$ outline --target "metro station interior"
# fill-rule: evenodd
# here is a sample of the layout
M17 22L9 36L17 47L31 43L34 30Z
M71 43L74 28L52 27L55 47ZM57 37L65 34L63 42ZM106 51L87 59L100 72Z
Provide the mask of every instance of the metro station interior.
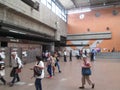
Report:
M92 79L96 79L96 83L98 84L94 90L119 90L120 88L119 84L120 80L119 76L120 74L117 70L119 70L120 66L119 67L120 61L119 63L120 55L120 44L119 40L120 36L120 0L0 0L0 55L3 55L6 67L7 74L5 77L10 80L9 76L10 70L12 66L12 62L11 53L16 51L18 55L22 60L27 67L22 71L26 73L21 77L26 80L25 82L30 84L24 84L22 88L21 85L17 85L14 87L9 88L8 86L3 86L0 82L0 89L8 90L24 90L28 89L30 90L34 90L34 86L29 82L35 82L26 78L27 73L32 73L27 69L34 63L36 55L42 55L42 53L48 51L52 53L56 51L61 51L61 63L62 73L51 80L47 79L43 80L43 90L78 90L78 86L80 85L80 80L76 77L81 77L80 72L78 67L80 62L75 57L75 50L83 50L84 53L86 49L89 54L93 48L99 53L96 54L96 58L95 62L92 62L93 66L93 75ZM63 55L63 51L67 49L68 55L68 62L64 64ZM74 61L69 63L69 52L71 49L73 52L73 57ZM74 71L70 71L73 73L71 77L68 75L69 69ZM103 77L107 79L107 81L104 81ZM104 73L99 76L100 72ZM92 90L88 88L84 90ZM104 77L105 74L109 75ZM110 85L113 81L114 84ZM104 67L107 70L103 70ZM53 84L58 84L56 86ZM101 70L99 71L96 70Z

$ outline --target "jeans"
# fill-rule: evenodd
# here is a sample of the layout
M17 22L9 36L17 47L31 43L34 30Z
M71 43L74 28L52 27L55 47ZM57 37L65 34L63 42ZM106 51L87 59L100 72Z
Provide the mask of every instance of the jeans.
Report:
M52 65L48 65L47 68L48 74L49 72L50 78L52 75Z
M18 73L16 73L13 77L13 79L11 83L15 83L16 79L18 80L16 81L20 81L20 79Z
M42 90L41 78L40 80L40 78L36 78L35 82L35 86L36 90Z
M2 77L0 77L0 80L5 84L6 84L6 80Z
M16 80L19 81L20 81L19 75L20 74L16 73L16 69L19 67L13 67L12 72L12 76L13 78L11 82L12 83L14 84Z
M55 64L55 66L59 67L58 68L59 73L60 71L60 66L58 60Z
M66 55L64 55L64 62L67 62Z

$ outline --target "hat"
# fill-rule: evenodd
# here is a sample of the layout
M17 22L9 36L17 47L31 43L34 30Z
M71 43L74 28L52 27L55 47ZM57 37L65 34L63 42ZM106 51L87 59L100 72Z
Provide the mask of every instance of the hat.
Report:
M13 55L17 55L17 52L12 52L11 54Z

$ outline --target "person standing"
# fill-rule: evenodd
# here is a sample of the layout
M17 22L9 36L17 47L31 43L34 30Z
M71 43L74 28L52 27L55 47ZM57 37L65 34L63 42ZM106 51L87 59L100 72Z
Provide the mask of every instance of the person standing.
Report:
M94 88L95 84L90 80L91 71L90 67L91 69L91 65L87 58L87 56L83 55L83 59L82 70L81 69L82 73L82 80L81 78L82 82L82 86L78 88L80 89L84 89L85 87L85 82L86 84L85 80L87 80L88 84L91 85L91 88Z
M67 59L67 53L65 49L63 53L64 53L64 62L68 62L67 61L66 57Z
M95 56L96 52L94 49L92 49L91 54L91 61L94 61L95 60Z
M37 68L41 69L41 74L40 75L36 75L34 72L34 77L36 78L35 81L35 86L36 90L42 90L42 82L41 81L44 77L44 63L41 57L40 56L36 56L36 63L32 69L33 71L34 67L39 67Z
M12 52L14 53L11 53L11 57L13 58L13 66L12 70L10 74L11 77L13 77L12 81L9 83L9 86L13 86L15 82L18 82L20 81L19 73L21 72L21 69L23 66L21 59L19 58L16 52ZM16 81L16 80L17 80L18 81Z
M72 51L71 49L69 53L70 61L72 61Z
M2 84L6 85L6 80L4 79L5 73L5 63L0 55L0 80L4 83Z

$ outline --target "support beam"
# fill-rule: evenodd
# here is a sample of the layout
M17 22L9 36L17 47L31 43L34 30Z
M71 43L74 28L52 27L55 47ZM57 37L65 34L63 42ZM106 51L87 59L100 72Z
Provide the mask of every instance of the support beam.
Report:
M78 7L75 2L75 0L71 0L73 3L76 9L77 7L78 9Z

